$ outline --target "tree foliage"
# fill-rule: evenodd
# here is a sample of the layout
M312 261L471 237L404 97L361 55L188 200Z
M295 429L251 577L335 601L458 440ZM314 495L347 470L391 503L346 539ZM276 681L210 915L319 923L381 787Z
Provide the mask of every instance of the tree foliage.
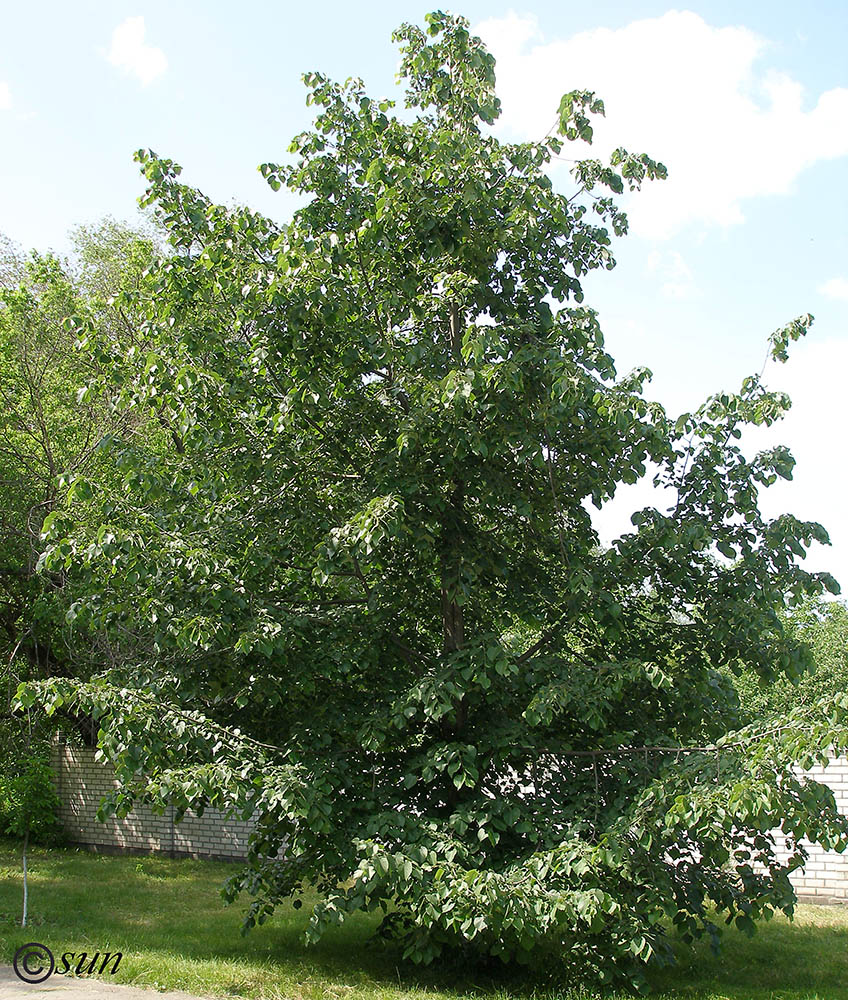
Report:
M53 842L58 838L60 831L58 812L60 803L53 782L53 773L48 759L42 754L34 753L19 761L18 772L14 777L0 775L0 832L22 838L27 837L37 842Z
M546 168L568 142L589 142L601 99L581 90L564 96L554 132L534 143L503 143L484 127L498 116L493 59L461 18L438 13L398 31L409 114L368 96L361 81L305 75L316 122L291 144L292 162L260 167L272 188L287 187L306 201L286 226L241 207L224 208L181 182L178 164L145 151L136 156L150 186L144 198L168 233L169 249L134 287L120 290L115 307L133 320L134 330L115 337L87 313L75 319L80 344L100 366L83 395L116 394L118 412L144 417L145 434L112 434L113 481L75 475L69 505L47 517L45 567L72 577L78 593L69 618L109 638L113 664L89 683L56 680L20 691L21 704L82 705L99 719L101 752L115 763L122 788L108 807L125 811L137 800L200 810L212 804L257 819L249 863L228 890L253 894L248 926L309 883L323 895L308 925L310 941L357 910L385 910L384 928L419 962L456 948L523 960L546 951L607 980L669 956L668 921L687 937L713 930L712 908L741 927L795 902L787 873L804 858L800 836L839 845L848 832L827 790L793 776L791 765L846 741L842 704L798 710L778 729L757 725L728 736L735 672L796 676L810 659L777 610L836 583L797 564L811 542L828 540L820 524L759 513L758 490L791 475L792 458L783 447L745 457L738 442L745 425L775 422L790 404L754 377L675 420L644 394L647 369L619 375L579 284L587 271L614 266L611 239L628 228L616 196L666 174L662 163L619 147L608 160L577 159L572 192L555 191ZM610 549L601 549L589 513L650 466L676 499L668 509L645 508ZM773 355L781 361L811 320L803 316L772 336ZM796 849L788 866L778 861L769 831L780 823Z
M749 672L744 673L735 681L740 700L740 717L745 722L765 718L783 716L798 706L811 706L826 698L832 698L848 690L848 609L843 601L823 600L819 598L807 598L796 607L785 613L786 625L797 641L810 647L811 669L798 677L781 676L766 683L758 676Z
M118 335L119 314L107 304L105 289L130 289L152 256L152 243L126 227L108 220L74 234L75 261L63 261L52 255L22 255L9 241L0 240L0 539L0 778L15 776L34 747L42 747L51 728L42 716L30 715L22 722L9 714L10 699L19 681L56 675L87 677L92 663L108 657L108 649L92 635L80 631L66 613L73 602L73 588L65 572L39 573L37 567L45 546L40 531L45 517L64 504L69 483L83 473L105 482L114 467L103 446L112 430L137 428L139 421L110 407L111 393L84 392L85 384L98 376L100 359L80 350L69 318L87 316L110 339ZM63 721L71 725L86 721L80 717Z

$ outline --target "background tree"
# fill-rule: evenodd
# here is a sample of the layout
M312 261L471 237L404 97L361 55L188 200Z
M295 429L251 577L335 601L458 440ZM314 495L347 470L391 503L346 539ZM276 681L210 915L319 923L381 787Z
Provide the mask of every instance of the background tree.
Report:
M848 609L843 601L823 600L819 598L807 598L786 614L786 625L798 641L809 646L812 659L812 670L795 678L780 676L765 684L756 674L744 673L737 679L736 684L740 699L740 715L743 722L766 718L782 717L797 707L814 705L824 698L836 696L848 690Z
M111 432L136 426L131 415L114 411L108 396L87 391L85 386L97 377L99 359L79 350L69 319L86 316L109 342L121 337L126 315L108 305L106 295L130 289L151 258L152 242L126 227L109 220L74 234L75 260L66 263L51 255L25 258L10 245L5 245L0 273L0 457L3 487L0 496L0 649L3 677L25 679L61 674L85 674L92 637L75 633L65 614L70 603L66 575L36 573L42 549L41 524L63 499L73 478L85 472L103 480L111 462L103 446ZM13 759L21 749L10 733L15 724L5 716L9 739L3 741Z
M285 184L307 200L288 225L214 203L179 181L179 166L145 151L137 156L150 185L145 199L169 234L170 252L116 306L138 317L137 339L111 338L87 315L76 322L81 343L111 374L122 412L151 416L171 446L145 436L112 436L119 483L74 480L74 504L47 517L49 571L68 573L79 593L70 617L122 650L111 667L86 685L58 679L20 691L21 704L82 705L100 720L99 746L115 764L122 787L110 806L123 811L138 799L200 810L210 804L257 818L249 863L228 889L253 893L248 926L311 883L324 897L311 916L309 939L358 909L387 911L383 926L418 961L456 947L520 959L547 951L606 980L670 955L664 917L689 936L714 928L711 907L749 930L755 917L794 906L788 872L805 857L799 843L788 866L777 859L769 829L836 845L847 833L829 791L793 776L791 765L847 740L841 716L800 710L779 726L726 734L737 702L726 671L797 675L810 659L777 610L837 585L825 574L805 573L796 560L824 529L786 515L769 522L758 512L758 490L791 471L792 458L782 447L746 459L737 442L744 425L777 420L789 403L754 377L675 421L643 394L648 370L618 376L593 311L582 306L581 276L612 264L611 237L628 227L614 196L666 173L661 163L619 148L609 158L576 160L573 192L555 192L545 168L567 141L589 141L602 101L580 90L562 98L556 132L536 143L502 144L484 128L498 116L493 60L462 18L437 13L398 30L410 117L367 95L361 82L306 74L316 124L293 142L294 164L261 166L273 189ZM634 530L602 550L587 510L645 474L649 460L677 499L667 511L650 507L634 515ZM810 323L805 316L772 336L777 359ZM97 517L78 516L76 502L99 505Z
M10 712L13 693L22 681L55 676L88 677L93 668L101 668L108 646L92 634L73 627L67 613L73 602L73 589L65 573L37 573L43 549L41 523L64 498L72 478L85 472L106 482L111 468L102 443L117 427L127 430L133 419L110 408L108 397L83 391L97 369L98 360L80 351L68 318L85 315L109 338L115 339L117 314L107 303L107 293L129 290L151 257L152 242L125 226L107 220L74 234L75 261L68 262L51 255L26 257L7 239L0 240L0 511L0 832L21 838L24 887L22 925L27 925L27 849L30 841L46 842L59 836L58 800L51 784L49 761L50 740L59 728L70 738L95 739L89 714L65 709L53 718L29 711L16 717Z
M53 774L46 752L30 749L18 763L17 774L10 776L4 769L0 769L0 833L11 835L22 839L22 865L23 889L21 927L27 926L29 892L27 859L30 841L54 843L61 839L61 826L58 813L60 804L54 785Z
M0 493L0 832L21 838L24 887L22 925L27 925L27 848L31 839L43 842L58 835L58 800L52 788L48 759L50 738L59 722L68 734L93 736L89 718L83 713L50 720L38 712L15 717L10 712L12 696L20 681L59 675L87 676L94 643L91 636L75 634L65 620L68 598L65 574L37 574L36 569L42 551L41 524L67 490L62 480L98 466L97 446L116 421L103 398L81 401L77 389L89 378L94 362L76 348L76 338L67 325L68 317L80 311L104 314L89 283L97 268L85 260L108 230L113 236L114 258L126 274L130 268L131 234L109 221L91 232L77 234L77 245L83 261L78 272L51 255L25 258L9 240L0 239L0 459L2 482Z

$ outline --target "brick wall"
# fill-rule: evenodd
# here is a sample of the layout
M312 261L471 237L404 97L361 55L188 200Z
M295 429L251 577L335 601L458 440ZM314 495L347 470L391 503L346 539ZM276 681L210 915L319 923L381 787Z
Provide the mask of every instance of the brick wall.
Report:
M104 851L134 853L165 852L172 855L231 860L240 860L246 856L251 823L228 818L218 810L208 809L201 818L189 811L179 823L174 823L171 809L162 815L155 814L149 807L139 806L123 819L112 817L102 824L95 819L100 799L116 787L111 768L94 760L94 750L60 743L54 746L53 761L57 789L61 804L60 815L67 838L73 843Z
M66 834L71 842L106 851L166 852L173 855L238 860L246 856L250 823L227 818L217 810L207 810L201 818L188 812L180 823L174 823L171 811L156 816L148 807L139 807L123 819L111 818L105 823L98 823L95 816L100 799L116 786L109 767L95 761L94 750L59 744L54 749L54 765L61 806L61 816ZM817 845L807 845L810 856L804 870L795 873L792 880L800 899L820 903L848 903L848 850L843 854L823 850ZM832 788L841 812L848 814L848 758L833 759L826 768L815 767L806 774ZM782 834L776 833L777 846L782 847Z
M791 878L799 899L807 902L848 904L848 850L842 854L832 851L825 851L818 845L804 842L810 856L804 869L797 872ZM848 814L848 759L840 757L832 759L826 767L818 766L802 773L817 781L830 787L834 793L837 805L841 813ZM779 848L783 847L783 836L778 832L775 838ZM784 859L789 856L787 851L777 854Z

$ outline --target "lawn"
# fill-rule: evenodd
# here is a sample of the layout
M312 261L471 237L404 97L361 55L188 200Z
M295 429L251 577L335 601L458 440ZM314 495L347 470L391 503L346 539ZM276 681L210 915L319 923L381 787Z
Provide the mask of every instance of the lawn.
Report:
M494 974L443 966L423 969L403 965L393 949L368 943L376 921L364 916L327 935L317 946L306 948L301 939L308 911L282 907L270 922L243 938L239 932L241 908L222 906L217 889L233 868L224 864L153 857L107 857L70 849L31 851L30 905L31 927L19 928L21 885L19 858L15 844L0 841L0 962L9 962L17 946L36 939L55 951L122 951L125 955L114 981L214 995L262 998L372 1000L377 998L442 1000L464 998L589 1000L596 992L528 970ZM716 958L705 944L691 953L681 948L679 967L653 974L654 996L692 1000L801 1000L848 1000L848 910L803 905L793 925L780 918L762 926L753 940L733 931L726 933L723 953Z

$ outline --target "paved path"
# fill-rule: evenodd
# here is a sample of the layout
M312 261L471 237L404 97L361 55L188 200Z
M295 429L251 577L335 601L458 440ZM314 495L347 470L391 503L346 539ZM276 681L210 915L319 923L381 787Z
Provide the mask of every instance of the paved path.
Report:
M115 984L92 978L71 978L54 974L40 984L30 985L21 981L10 966L0 966L0 1000L14 1000L52 998L59 1000L120 1000L202 1000L182 992L160 992L153 990Z

